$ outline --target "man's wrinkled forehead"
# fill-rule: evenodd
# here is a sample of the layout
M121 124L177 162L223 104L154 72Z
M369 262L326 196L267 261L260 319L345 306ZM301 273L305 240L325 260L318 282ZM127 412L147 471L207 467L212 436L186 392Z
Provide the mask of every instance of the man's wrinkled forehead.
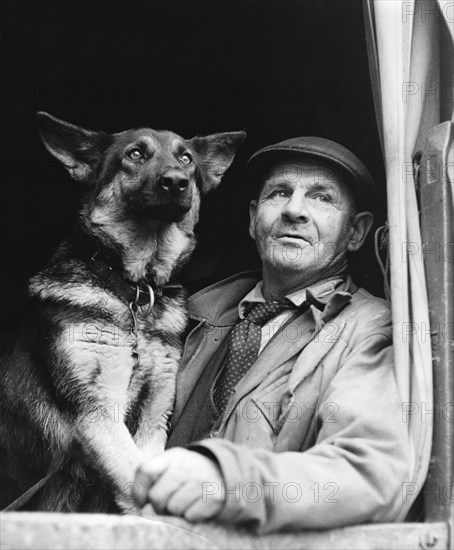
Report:
M313 157L301 158L290 157L281 159L269 166L263 175L261 188L274 184L307 185L312 185L345 188L345 182L342 174L327 163Z

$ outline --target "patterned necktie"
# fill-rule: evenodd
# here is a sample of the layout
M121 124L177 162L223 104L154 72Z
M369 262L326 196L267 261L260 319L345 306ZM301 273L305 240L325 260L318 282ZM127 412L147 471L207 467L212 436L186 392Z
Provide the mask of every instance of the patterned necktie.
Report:
M257 359L261 341L261 327L274 317L286 309L297 308L289 299L285 298L281 300L268 302L260 302L256 304L246 313L245 318L236 325L229 336L228 350L223 370L216 382L213 394L213 401L219 414L223 412L229 398L237 384Z

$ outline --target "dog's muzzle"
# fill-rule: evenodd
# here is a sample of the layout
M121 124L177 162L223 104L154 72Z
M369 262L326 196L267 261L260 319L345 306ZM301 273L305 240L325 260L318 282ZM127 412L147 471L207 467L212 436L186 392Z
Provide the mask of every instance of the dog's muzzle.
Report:
M176 170L169 170L159 176L157 183L158 189L163 193L177 198L185 194L189 187L189 181L185 175L185 174Z
M172 169L166 171L158 176L152 183L146 182L142 189L140 196L135 196L133 202L135 211L148 218L172 221L181 221L184 216L191 208L193 197L193 190L190 181L182 171Z

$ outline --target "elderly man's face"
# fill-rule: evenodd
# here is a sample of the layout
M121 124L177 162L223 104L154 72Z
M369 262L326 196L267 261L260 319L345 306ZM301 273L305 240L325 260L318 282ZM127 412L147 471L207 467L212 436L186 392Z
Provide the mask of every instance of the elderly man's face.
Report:
M326 165L317 163L315 159L292 159L275 165L266 175L259 198L251 203L250 212L251 216L250 233L256 243L263 265L264 275L270 274L275 276L300 275L308 284L330 276L345 269L347 251L355 250L361 246L370 224L359 240L355 234L355 212L354 205L350 192L336 172Z

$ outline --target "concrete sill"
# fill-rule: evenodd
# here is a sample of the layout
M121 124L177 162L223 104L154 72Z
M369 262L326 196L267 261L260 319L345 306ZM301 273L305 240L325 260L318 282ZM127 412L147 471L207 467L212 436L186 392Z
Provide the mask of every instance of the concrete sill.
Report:
M28 549L33 550L74 549L115 550L232 549L315 549L343 550L348 549L425 549L436 550L449 548L449 535L447 523L410 524L382 524L359 526L323 531L307 531L296 534L287 533L261 536L254 536L244 531L207 524L191 524L181 519L157 516L152 520L131 516L119 516L96 514L69 514L12 512L0 514L0 550Z

